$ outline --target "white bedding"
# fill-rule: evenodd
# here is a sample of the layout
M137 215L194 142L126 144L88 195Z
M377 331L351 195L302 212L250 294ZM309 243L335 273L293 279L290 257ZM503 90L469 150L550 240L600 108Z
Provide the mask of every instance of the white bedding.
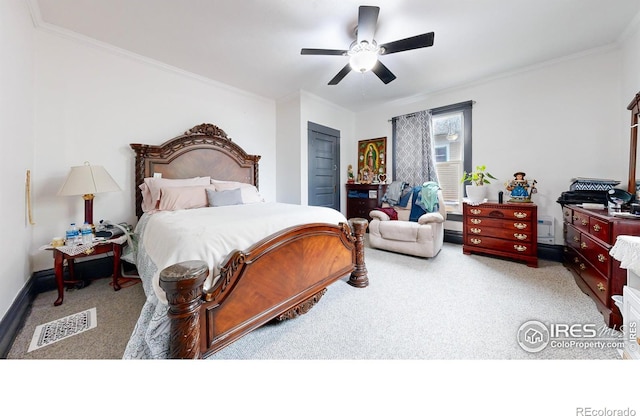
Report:
M124 358L166 358L168 351L168 324L166 298L164 291L159 287L159 274L164 268L181 261L202 260L208 262L210 275L204 287L210 287L218 273L221 263L231 251L236 249L245 250L255 243L276 232L292 226L310 223L328 223L337 225L348 220L339 212L330 208L267 202L261 203L146 213L141 218L136 229L138 240L138 252L136 261L147 299L125 352Z

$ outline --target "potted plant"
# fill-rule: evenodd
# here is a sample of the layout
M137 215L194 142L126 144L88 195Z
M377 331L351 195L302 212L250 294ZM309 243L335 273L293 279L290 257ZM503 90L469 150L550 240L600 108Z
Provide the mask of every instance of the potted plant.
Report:
M486 165L478 165L474 171L470 172L464 171L461 179L461 183L467 182L467 181L472 183L466 186L466 192L469 200L474 203L479 203L483 202L486 194L486 188L482 185L491 183L490 179L496 180L497 178L487 171Z

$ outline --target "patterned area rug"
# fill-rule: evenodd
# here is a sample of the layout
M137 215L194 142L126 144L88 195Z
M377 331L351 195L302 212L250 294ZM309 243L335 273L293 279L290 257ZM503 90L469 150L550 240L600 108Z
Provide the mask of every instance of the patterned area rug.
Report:
M30 352L69 337L94 328L97 326L97 318L96 307L47 323L37 326L34 332L29 348L27 352Z

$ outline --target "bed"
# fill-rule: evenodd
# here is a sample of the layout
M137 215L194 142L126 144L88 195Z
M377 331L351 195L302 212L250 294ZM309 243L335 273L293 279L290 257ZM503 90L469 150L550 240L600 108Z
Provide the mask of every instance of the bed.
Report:
M259 195L258 186L260 156L250 155L230 139L223 130L213 124L200 124L160 145L131 144L135 157L136 213L139 219L135 233L137 248L135 258L147 298L123 358L206 358L269 321L293 319L308 312L320 299L330 285L340 279L357 288L364 288L369 284L364 258L364 235L368 222L363 219L347 219L338 211L327 208L265 202ZM172 209L170 195L200 189L196 186L175 186L181 190L162 188L162 197L152 209L148 204L149 185L156 181L191 184L194 179L210 178L211 186L205 186L208 206L195 205L192 209ZM162 203L170 208L158 210ZM240 198L242 202L235 205L234 199ZM162 179L150 179L160 175Z

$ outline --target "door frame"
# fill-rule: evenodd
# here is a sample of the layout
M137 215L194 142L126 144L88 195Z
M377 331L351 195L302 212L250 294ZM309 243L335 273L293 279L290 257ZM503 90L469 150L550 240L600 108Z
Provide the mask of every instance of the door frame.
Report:
M332 128L308 121L307 128L307 204L310 205L312 188L312 178L314 178L311 160L313 155L312 152L312 136L311 132L314 131L336 138L336 155L335 164L336 168L335 183L335 192L336 210L341 211L340 166L340 131Z

